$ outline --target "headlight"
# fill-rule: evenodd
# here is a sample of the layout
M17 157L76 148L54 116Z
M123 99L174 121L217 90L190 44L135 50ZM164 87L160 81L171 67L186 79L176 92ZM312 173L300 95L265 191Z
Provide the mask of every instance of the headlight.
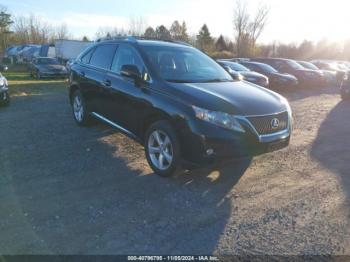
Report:
M245 80L244 79L244 76L240 74L238 76L238 80L241 81Z
M226 113L221 112L211 111L194 106L192 106L193 109L197 118L221 127L232 130L244 133L245 131L243 128L235 118L234 116Z

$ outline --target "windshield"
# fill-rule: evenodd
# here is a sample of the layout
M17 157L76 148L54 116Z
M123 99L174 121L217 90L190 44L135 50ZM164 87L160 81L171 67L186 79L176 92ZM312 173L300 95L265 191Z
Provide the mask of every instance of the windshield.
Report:
M299 64L300 64L304 67L308 69L314 70L318 70L320 69L313 64L308 62L299 62Z
M57 60L50 58L41 58L37 59L37 64L59 64Z
M296 62L291 60L287 60L287 64L292 67L292 68L297 70L302 69L304 69L303 66L302 66Z
M226 65L229 66L232 70L237 71L243 72L246 71L250 71L249 69L242 65L237 63L231 62L222 62Z
M161 78L170 82L190 83L207 82L216 82L233 81L232 77L219 65L213 60L201 52L193 48L185 47L157 46L149 46L143 45L143 49L148 59Z

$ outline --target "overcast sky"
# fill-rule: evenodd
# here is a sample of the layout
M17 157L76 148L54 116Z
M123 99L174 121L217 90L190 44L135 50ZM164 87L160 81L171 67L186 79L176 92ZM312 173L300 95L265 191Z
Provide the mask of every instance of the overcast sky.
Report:
M155 27L161 23L169 27L174 20L185 20L190 33L197 33L203 22L207 24L213 36L221 34L232 38L233 0L149 0L145 1L139 0L62 0L58 1L40 0L1 0L1 4L6 6L13 15L25 15L34 14L54 25L65 23L74 37L79 38L86 35L93 39L99 27L115 26L127 28L130 17L143 17L148 25ZM270 8L269 22L261 40L267 43L275 40L285 42L299 42L305 39L316 41L325 38L338 41L350 39L350 28L349 24L350 8L350 1L344 0L247 0L249 8L252 12L259 3L266 3Z

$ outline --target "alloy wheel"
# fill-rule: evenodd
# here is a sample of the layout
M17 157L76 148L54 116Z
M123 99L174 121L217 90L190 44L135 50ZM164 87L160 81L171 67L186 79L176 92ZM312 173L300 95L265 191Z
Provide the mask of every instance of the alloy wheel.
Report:
M164 132L160 130L154 130L149 137L148 142L148 153L152 163L155 167L161 170L165 170L169 168L171 165L173 161L173 146L171 141L168 135Z
M74 115L77 121L80 122L83 120L84 109L83 108L81 97L78 95L76 95L73 102L73 107Z

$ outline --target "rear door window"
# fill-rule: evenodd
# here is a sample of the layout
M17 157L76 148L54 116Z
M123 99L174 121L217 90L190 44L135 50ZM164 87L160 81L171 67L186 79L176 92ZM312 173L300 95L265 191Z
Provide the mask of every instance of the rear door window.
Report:
M91 57L90 61L90 65L100 68L108 70L110 69L111 65L116 49L117 45L115 44L107 44L103 45L97 46Z

